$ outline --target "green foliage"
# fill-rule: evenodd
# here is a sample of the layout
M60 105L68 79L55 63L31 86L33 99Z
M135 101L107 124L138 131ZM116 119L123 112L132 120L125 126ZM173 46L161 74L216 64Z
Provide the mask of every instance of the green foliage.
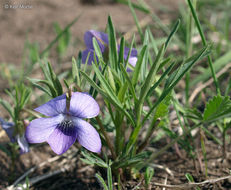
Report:
M13 102L13 106L8 102L0 98L0 103L6 110L8 112L15 123L20 119L20 113L22 110L27 104L30 98L31 94L31 89L27 87L22 83L20 83L15 85L13 90L12 91L6 90L6 92L12 100Z
M45 79L46 80L37 79L33 79L28 77L28 79L34 86L38 88L44 92L48 95L54 98L63 94L63 89L59 79L58 78L52 68L50 63L46 61L45 64L40 61L40 66L43 72ZM41 85L41 84L45 85L45 87Z
M214 96L206 105L203 116L203 121L206 122L213 122L215 121L231 115L231 101L229 96L225 96L217 95L219 96Z
M30 184L28 176L27 175L26 180L24 184L18 184L17 187L23 190L30 190Z
M191 174L187 173L185 175L188 181L192 183L194 183L195 182L193 176ZM200 188L198 187L196 187L196 190L200 190Z
M151 181L154 174L154 169L151 167L147 167L145 173L144 177L146 189L148 189L148 187Z

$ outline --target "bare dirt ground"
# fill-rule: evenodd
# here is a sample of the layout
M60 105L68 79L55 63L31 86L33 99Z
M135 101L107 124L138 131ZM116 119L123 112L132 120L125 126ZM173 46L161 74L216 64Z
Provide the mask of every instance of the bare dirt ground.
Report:
M45 48L55 37L55 33L53 27L53 23L58 22L63 28L80 14L80 19L71 28L73 40L77 42L78 48L71 48L68 53L70 56L76 56L79 50L84 47L83 42L83 35L86 30L93 29L104 31L107 21L107 15L111 15L117 32L125 33L131 29L135 24L128 7L124 5L112 3L108 0L96 1L96 3L84 3L79 0L70 0L66 1L60 0L51 1L43 0L1 0L0 5L0 64L4 63L13 64L17 67L21 65L24 45L27 38L30 42L38 42L41 50ZM10 182L13 182L31 168L37 166L30 176L36 177L32 179L39 179L32 189L101 189L95 178L95 169L79 161L78 149L73 146L70 153L66 154L62 157L58 159L47 144L42 144L37 146L32 147L30 153L20 156L19 161L17 161L16 170ZM155 176L154 181L164 183L167 177L169 184L178 184L187 182L184 174L188 172L194 175L196 181L200 181L205 180L203 172L199 167L196 174L192 160L186 158L184 159L177 157L174 148L156 160L156 163L168 167L171 172L175 175L171 176L166 170L158 169L155 170ZM209 140L207 152L212 154L208 154L209 172L209 177L219 177L229 175L227 169L231 162L228 158L224 163L221 159L221 154L220 147ZM180 0L175 1L171 0L147 0L147 2L160 17L169 17L176 16L176 11ZM10 185L8 181L11 172L10 159L6 154L0 151L0 189ZM206 187L203 189L229 189L231 183L227 179L221 183L210 187ZM169 14L159 13L158 9L160 4L167 6L170 10ZM5 144L9 140L0 128L1 139L0 137L0 143ZM135 180L128 183L127 189L131 189L140 182ZM138 18L141 20L145 17L145 14L137 11ZM13 7L22 4L31 7L26 9ZM7 87L0 75L0 81L1 87ZM50 174L52 177L41 180L41 178L44 174L46 175ZM0 117L5 116L0 108ZM59 169L61 168L66 170L64 172ZM0 88L2 92L5 88ZM49 172L58 172L53 174ZM230 150L226 150L230 154ZM153 189L157 189L153 185Z
M81 15L79 20L71 28L71 32L74 38L80 39L80 43L83 42L83 36L85 32L90 29L97 29L103 31L105 30L108 15L111 15L117 31L124 33L130 29L135 24L128 6L120 4L111 3L110 0L95 1L99 3L92 4L86 3L81 3L80 0L70 0L66 1L58 0L53 1L39 0L1 0L0 5L0 32L0 63L3 62L16 64L20 64L22 60L23 49L26 38L31 42L38 42L42 50L47 46L49 42L53 40L55 36L53 25L54 22L58 22L63 28L76 17ZM168 4L169 0L151 0L146 2L157 12L159 4ZM171 1L171 6L169 6L170 10L173 10L177 8L179 0L175 1ZM32 7L27 9L19 8L9 8L14 5L28 5ZM144 18L145 14L137 11L138 18L140 19ZM73 50L72 54L77 55L77 50Z

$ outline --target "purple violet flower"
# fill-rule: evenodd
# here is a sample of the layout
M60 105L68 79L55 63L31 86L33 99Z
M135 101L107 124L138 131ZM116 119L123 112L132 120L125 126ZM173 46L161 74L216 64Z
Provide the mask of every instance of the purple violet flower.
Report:
M94 60L94 48L92 40L93 40L93 37L95 37L102 53L102 55L105 51L106 47L109 43L108 36L106 33L100 32L94 30L90 30L84 33L84 40L87 47L87 49L83 51L82 56L82 63L85 63L89 53L89 58L87 64L91 65ZM132 48L130 56L128 60L128 63L134 67L135 67L137 60L137 50L134 48ZM124 57L126 60L129 52L129 48L125 47L124 52ZM119 47L121 46L118 46L118 50L119 52ZM97 61L98 61L97 55L96 57ZM132 71L129 69L128 67L128 71Z
M26 129L26 137L30 143L41 143L46 141L50 146L53 151L57 154L62 154L67 151L70 147L77 139L80 144L84 147L90 151L95 152L101 152L101 142L100 137L98 133L95 128L82 118L93 118L99 114L99 107L96 101L89 95L85 93L73 92L71 97L70 102L69 110L67 112L66 99L66 95L64 94L53 99L35 109L35 111L39 112L43 114L49 118L39 118L34 120L30 122Z
M1 117L0 119L0 123L2 127L6 132L8 136L9 137L11 142L13 142L13 143L17 141L18 144L20 148L20 152L21 154L29 152L29 146L24 134L23 135L17 134L14 136L14 134L15 124L12 122L8 122L4 121Z

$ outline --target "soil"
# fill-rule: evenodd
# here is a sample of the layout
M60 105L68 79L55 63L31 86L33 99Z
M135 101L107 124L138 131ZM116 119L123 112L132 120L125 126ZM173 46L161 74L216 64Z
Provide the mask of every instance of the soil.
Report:
M54 1L38 0L2 0L0 11L0 26L1 30L0 39L0 68L3 63L11 64L16 67L20 67L23 57L23 51L26 38L31 42L38 42L41 51L55 38L55 34L52 23L57 22L64 27L80 14L79 20L71 27L72 40L78 44L69 49L67 57L70 61L72 55L76 56L78 51L82 48L84 48L83 37L85 31L90 29L105 30L108 14L111 14L117 32L121 33L125 33L132 28L135 24L128 7L124 5L113 3L109 0L87 1L71 0L67 1L59 0ZM0 189L4 189L30 169L34 167L34 171L30 173L29 177L35 182L31 189L83 189L101 189L101 188L95 177L96 172L95 168L80 161L80 156L77 145L71 147L70 151L58 158L52 151L47 144L39 144L31 147L30 152L19 156L16 162L16 167L12 177L11 162L9 156L0 150ZM186 173L192 174L194 180L198 182L206 180L202 153L200 148L198 148L198 155L195 162L181 150L182 157L180 158L173 147L156 159L155 163L167 168L174 174L170 175L166 170L156 168L153 180L153 183L158 182L164 184L167 178L167 184L187 184ZM223 160L222 155L221 147L209 139L206 141L208 168L208 178L216 178L229 175L231 149L227 147L227 159ZM167 17L171 18L178 6L178 2L183 2L183 0L174 1L164 0L146 1L162 18ZM231 180L224 180L218 183L203 187L202 189L230 189L231 185ZM142 190L143 184L137 179L133 179L124 183L126 189L131 189L138 185ZM4 131L0 128L0 144L8 149L10 147L6 144L9 140ZM3 94L3 90L9 86L1 75L0 77L0 91L1 98L8 98ZM19 4L30 5L28 9L6 7L6 5L21 5ZM166 6L171 10L167 13L159 11L160 3ZM141 20L145 17L144 13L137 11L137 16ZM0 117L8 117L1 107L0 112ZM162 147L166 144L167 140L161 143L158 148ZM153 184L151 189L161 189ZM51 54L51 59L56 60L55 54ZM197 158L201 158L202 164L201 166ZM50 177L40 178L50 174Z

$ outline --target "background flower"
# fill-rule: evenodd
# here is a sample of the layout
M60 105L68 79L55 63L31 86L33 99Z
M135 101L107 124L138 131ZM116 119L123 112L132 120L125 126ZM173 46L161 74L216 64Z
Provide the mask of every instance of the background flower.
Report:
M104 51L105 52L106 47L109 43L108 39L108 35L106 33L100 32L94 30L90 30L84 33L84 39L87 49L82 52L82 63L86 63L86 61L89 53L89 56L87 64L91 65L94 60L94 52L95 52L92 41L95 36L101 51L103 55ZM129 64L130 64L134 67L135 67L137 60L137 50L134 48L132 48L130 56L128 60ZM124 52L124 57L126 60L129 52L129 48L125 47ZM120 48L120 47L118 44L118 52ZM128 68L128 72L132 70ZM97 61L98 61L97 55L96 57Z
M20 152L21 154L29 152L29 146L24 134L23 135L17 134L14 136L15 124L12 122L6 122L4 119L0 118L0 123L2 127L6 132L8 136L9 137L11 142L17 142L20 148Z

